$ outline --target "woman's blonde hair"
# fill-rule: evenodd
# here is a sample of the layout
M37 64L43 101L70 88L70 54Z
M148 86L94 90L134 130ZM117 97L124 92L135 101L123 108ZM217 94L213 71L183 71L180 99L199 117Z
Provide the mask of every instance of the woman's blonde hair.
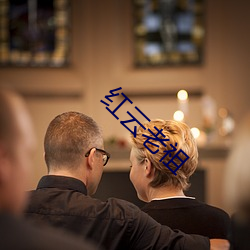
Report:
M198 152L196 143L194 137L193 137L189 127L184 123L170 120L164 120L158 119L142 124L146 129L144 130L141 126L137 131L136 137L131 136L132 138L132 146L135 151L136 156L138 163L142 163L147 157L155 169L154 177L150 185L153 187L159 187L164 185L169 186L173 186L176 188L182 188L180 189L185 190L190 186L189 181L190 176L194 173L198 163ZM163 161L167 163L180 149L184 151L190 158L177 170L175 176L163 163ZM170 139L164 142L166 146L162 145L160 141L156 141L151 138L149 141L159 146L157 147L146 142L146 146L150 148L154 153L158 148L159 150L157 153L153 154L145 147L145 141L148 139L142 135L145 135L150 137L154 137L149 130L156 134L159 132L155 129L162 130L161 133L165 135L165 138L161 135L156 137L163 139ZM163 152L167 150L172 150L171 144L177 148L177 150L171 156L167 155L161 163L160 160L167 153ZM174 171L176 167L172 162L168 166ZM180 160L176 157L173 161L178 165L180 164ZM186 157L182 154L178 155L183 161Z

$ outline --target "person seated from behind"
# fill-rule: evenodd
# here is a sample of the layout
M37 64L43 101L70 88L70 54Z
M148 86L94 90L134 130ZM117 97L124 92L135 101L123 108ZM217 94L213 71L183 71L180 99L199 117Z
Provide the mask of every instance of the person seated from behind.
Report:
M109 250L116 249L180 249L185 250L204 249L219 249L228 249L228 242L224 240L211 239L209 244L208 238L196 235L188 235L178 231L173 231L166 226L162 226L134 205L128 202L114 198L110 198L105 202L89 197L95 193L100 181L104 168L108 161L110 156L104 149L104 145L101 130L97 123L90 117L78 112L66 112L55 117L50 123L46 132L44 141L45 159L48 170L48 175L42 177L39 182L36 190L30 191L30 203L26 210L26 215L29 219L38 224L46 223L53 226L66 229L76 234L90 239Z
M27 199L25 190L29 172L32 161L32 155L34 151L35 143L33 129L30 117L22 99L14 93L0 90L0 249L17 250L52 250L59 249L66 250L73 249L77 250L96 249L91 245L82 242L78 239L74 237L70 237L64 234L56 232L48 228L39 229L20 219L23 210L26 204Z
M189 179L196 169L198 162L198 152L195 140L192 135L189 127L185 123L169 120L164 120L158 119L144 124L145 130L141 127L138 129L136 137L132 137L132 148L130 156L131 165L130 178L137 192L139 199L148 203L141 209L161 224L166 225L173 229L179 229L185 233L198 234L212 238L218 238L227 239L230 227L230 219L227 213L220 209L199 201L192 197L187 197L184 192L190 187ZM162 162L168 163L181 148L190 158L176 171L176 175L167 168ZM155 134L159 133L155 128L163 131L159 138L170 140L164 142L166 147L158 141L151 140L155 145L149 143L145 143L146 138L142 135L153 137L148 128ZM166 150L173 150L171 143L177 150L171 154L166 156ZM168 166L174 171L177 167L171 162ZM173 161L179 166L180 161L175 157ZM184 161L186 156L182 154L177 155ZM159 160L165 156L162 161ZM146 145L150 151L145 147Z
M250 148L250 112L244 118L240 125L238 126L233 142L231 151L228 158L226 166L225 181L225 193L226 201L233 211L233 214L231 219L232 225L232 232L230 238L232 249L237 250L250 250L250 192L250 156L249 152Z

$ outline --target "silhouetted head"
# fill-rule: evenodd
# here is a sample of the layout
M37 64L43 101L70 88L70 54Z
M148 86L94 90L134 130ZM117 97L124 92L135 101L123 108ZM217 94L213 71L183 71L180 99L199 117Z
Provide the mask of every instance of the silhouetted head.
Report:
M26 204L26 196L25 191L31 165L32 155L34 151L35 142L33 129L30 117L26 107L22 99L17 95L11 92L4 91L0 91L0 210L15 213L20 213Z

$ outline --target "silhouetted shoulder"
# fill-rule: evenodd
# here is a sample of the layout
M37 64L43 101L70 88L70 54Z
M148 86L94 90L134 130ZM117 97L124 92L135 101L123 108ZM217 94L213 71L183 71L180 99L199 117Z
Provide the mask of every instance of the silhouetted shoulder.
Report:
M37 228L25 221L15 218L8 214L0 214L0 243L1 249L16 250L56 250L54 249L67 250L71 249L78 250L98 250L95 246L88 242L83 241L76 237L59 230L55 230L48 227L43 227Z

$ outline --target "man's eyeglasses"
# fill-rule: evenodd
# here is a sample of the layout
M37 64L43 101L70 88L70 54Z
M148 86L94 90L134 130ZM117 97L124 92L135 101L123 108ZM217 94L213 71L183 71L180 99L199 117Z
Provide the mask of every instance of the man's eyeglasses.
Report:
M102 153L103 161L103 166L105 166L108 162L108 161L111 156L109 153L104 150L97 148L94 147L90 149L85 155L85 157L88 157L90 155L90 151L94 148L98 151Z

